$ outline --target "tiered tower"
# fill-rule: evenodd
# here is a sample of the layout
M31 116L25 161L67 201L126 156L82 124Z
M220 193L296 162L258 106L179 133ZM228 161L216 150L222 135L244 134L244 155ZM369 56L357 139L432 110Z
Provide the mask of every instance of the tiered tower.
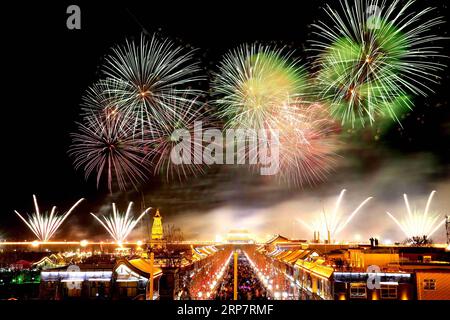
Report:
M151 236L152 240L162 240L163 238L163 233L162 218L159 212L159 210L158 208L153 218L152 232Z

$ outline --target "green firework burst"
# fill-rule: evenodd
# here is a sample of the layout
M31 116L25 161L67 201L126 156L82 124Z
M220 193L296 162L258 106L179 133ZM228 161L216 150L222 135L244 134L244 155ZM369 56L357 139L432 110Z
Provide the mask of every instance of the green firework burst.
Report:
M219 109L218 116L226 121L226 127L239 127L257 129L266 127L268 122L277 122L272 120L279 114L280 108L285 108L289 102L298 99L306 99L309 87L308 80L308 75L304 67L295 60L291 62L291 53L281 49L273 50L267 46L253 45L246 45L229 52L219 66L220 70L216 75L213 85L213 92L216 98L215 102Z
M416 12L412 9L415 0L408 1L401 7L398 1L388 2L377 0L358 0L352 4L344 0L341 3L341 13L328 6L325 10L331 21L315 23L317 40L312 41L319 68L316 79L320 94L330 105L333 115L341 120L343 124L349 124L353 127L385 119L390 119L399 122L399 116L407 110L413 108L412 97L416 95L425 95L432 90L430 85L438 81L438 73L445 67L435 60L441 56L435 42L444 38L432 34L432 30L443 22L440 18L431 16L433 9L429 8Z

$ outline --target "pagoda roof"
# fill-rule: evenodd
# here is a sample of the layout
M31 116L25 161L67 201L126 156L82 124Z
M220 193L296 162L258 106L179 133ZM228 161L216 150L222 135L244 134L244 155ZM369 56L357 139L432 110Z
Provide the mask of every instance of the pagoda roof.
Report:
M150 276L150 270L151 268L150 259L144 259L140 258L138 259L134 259L130 260L124 259L119 260L114 268L114 270L118 268L119 266L123 264L127 266L127 267L141 276L145 278L149 278ZM158 267L154 264L153 267L153 273L154 277L162 275L162 269Z
M273 237L273 238L266 242L267 245L271 244L275 244L279 242L289 242L289 239L278 234Z
M300 259L296 261L296 266L297 266L309 272L322 277L327 278L327 279L331 277L334 272L334 268L324 265L323 264L324 260L319 259L319 260L315 262L311 262Z

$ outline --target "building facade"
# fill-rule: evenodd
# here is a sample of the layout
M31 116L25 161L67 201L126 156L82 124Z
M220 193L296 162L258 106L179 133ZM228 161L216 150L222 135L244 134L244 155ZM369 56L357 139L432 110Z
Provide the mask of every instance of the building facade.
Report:
M312 244L292 242L282 236L261 246L255 250L247 249L247 253L273 295L283 296L287 299L316 300L431 300L450 299L450 252L443 247L435 246L422 247L404 246L385 246L318 244Z

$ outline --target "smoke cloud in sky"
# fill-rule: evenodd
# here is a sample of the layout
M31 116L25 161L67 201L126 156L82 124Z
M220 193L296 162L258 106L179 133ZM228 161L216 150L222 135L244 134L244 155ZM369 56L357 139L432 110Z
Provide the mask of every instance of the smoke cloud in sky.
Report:
M433 159L425 154L413 158L395 159L386 162L379 169L367 174L353 173L348 174L336 173L338 178L315 189L300 191L286 199L275 201L270 205L261 207L256 205L243 205L241 201L236 200L240 205L227 204L208 211L189 210L176 216L172 222L182 227L186 237L192 239L214 239L217 234L225 235L230 229L245 229L261 238L265 238L271 234L280 234L290 237L302 239L312 239L313 234L301 224L296 221L297 217L309 222L324 210L329 213L333 208L340 191L345 188L347 192L344 196L341 206L340 214L347 216L367 197L372 196L372 200L367 203L354 218L347 228L342 231L337 240L355 240L355 235L359 235L363 240L375 236L397 242L403 241L406 237L385 212L389 211L400 220L407 213L402 194L407 192L412 209L416 208L423 213L429 195L432 190L437 191L430 208L430 213L439 213L443 219L446 214L450 214L450 179L429 179L437 173L430 169L434 166ZM445 242L445 227L441 227L432 237L435 242ZM262 191L260 196L262 200L265 196ZM341 168L345 173L348 169Z
M308 223L323 211L331 213L341 189L347 189L341 204L340 214L347 216L364 200L369 196L373 197L359 212L350 223L338 236L336 240L353 241L358 234L362 241L375 236L395 242L402 242L407 238L387 215L387 210L400 220L407 214L402 194L407 192L412 209L416 208L423 213L429 195L432 190L437 191L430 208L430 213L439 213L442 219L450 213L450 185L449 166L438 163L432 153L416 153L405 156L388 154L381 150L373 156L373 160L361 159L363 151L352 156L348 151L345 159L327 181L308 188L294 189L278 184L276 180L255 175L241 167L237 168L222 166L215 173L190 179L183 184L155 184L158 188L140 193L131 192L108 195L95 201L89 199L78 208L63 225L56 238L74 239L107 240L111 237L89 214L105 215L111 213L111 202L115 202L121 213L125 211L129 201L135 202L132 211L136 217L144 208L153 207L151 214L159 207L163 218L163 223L172 224L180 228L186 240L213 240L218 235L224 236L231 229L246 229L260 239L265 239L274 234L300 239L313 239L312 233L296 220L300 218ZM127 240L148 239L152 218L149 214L137 226ZM445 228L441 227L432 237L435 242L445 242Z

